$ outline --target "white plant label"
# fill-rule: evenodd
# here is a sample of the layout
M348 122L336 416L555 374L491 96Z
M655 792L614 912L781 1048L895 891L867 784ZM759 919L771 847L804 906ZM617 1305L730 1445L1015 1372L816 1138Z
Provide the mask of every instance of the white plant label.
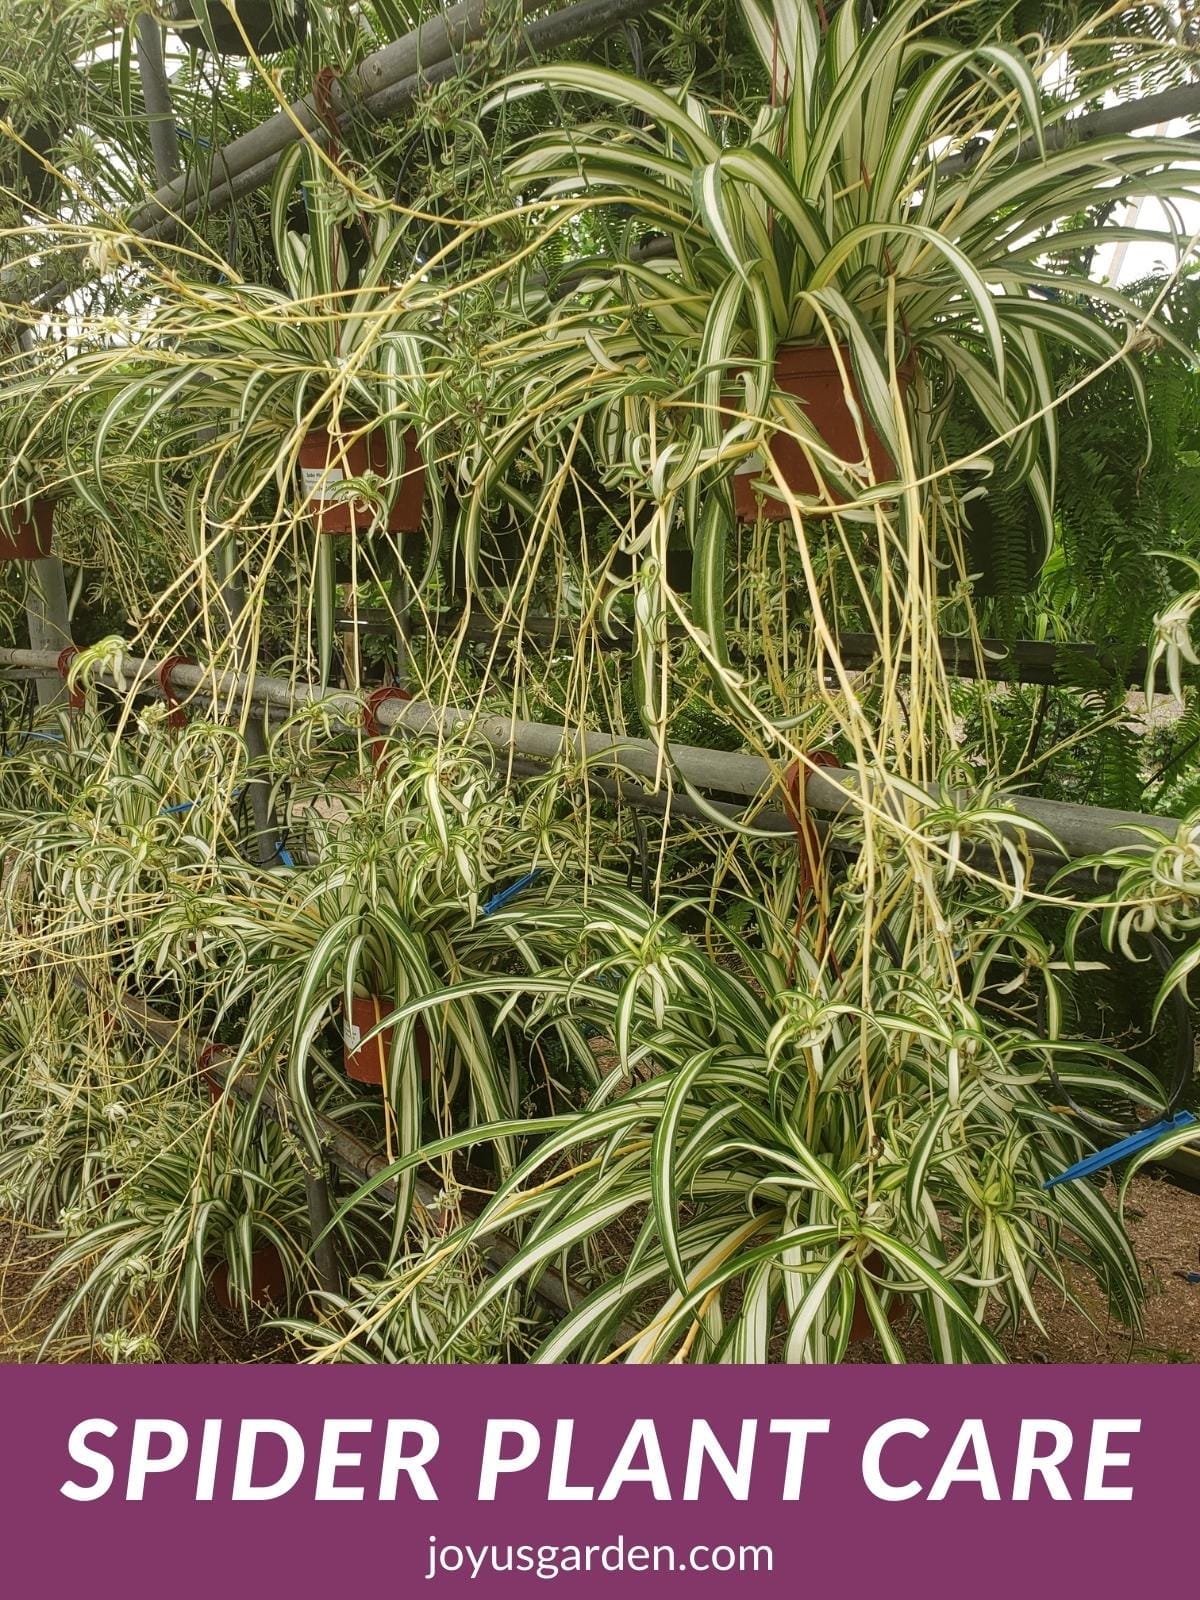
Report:
M300 469L301 482L306 498L314 498L322 500L332 498L328 491L331 486L343 480L345 475L341 468L334 466L324 468L302 467Z
M744 459L734 470L734 476L761 475L765 472L765 461L761 452L756 451Z
M347 1049L353 1051L358 1049L362 1040L362 1033L359 1027L353 1022L346 1022L343 1032L344 1042Z

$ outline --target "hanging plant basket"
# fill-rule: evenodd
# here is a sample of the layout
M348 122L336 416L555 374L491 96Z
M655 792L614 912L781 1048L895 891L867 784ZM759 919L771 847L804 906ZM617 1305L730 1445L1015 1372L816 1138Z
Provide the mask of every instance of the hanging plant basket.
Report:
M694 553L691 548L668 548L666 555L666 579L669 587L678 594L686 594L691 590L693 579Z
M251 1258L250 1300L257 1307L281 1306L285 1303L286 1281L282 1262L276 1245L268 1243L255 1250ZM222 1260L215 1267L210 1281L213 1293L219 1305L224 1309L232 1312L238 1310L231 1293L228 1261Z
M383 1084L393 1042L394 1030L391 1026L383 1028L375 1037L364 1040L381 1019L395 1008L391 1001L377 996L353 996L343 1030L344 1067L348 1077L357 1082L379 1086ZM423 1081L429 1081L431 1069L431 1053L429 1037L423 1022L418 1021L414 1030Z
M874 477L881 482L896 476L897 467L875 430L855 385L849 347L839 347L786 345L779 349L774 369L775 387L799 399L811 424L831 451L849 463L862 459L862 441L847 399L839 356L862 420L862 431ZM820 484L799 442L781 430L772 439L769 451L790 491L797 496L824 498L829 511L845 502L842 496ZM758 456L749 458L733 475L735 511L739 522L755 522L760 514L768 520L787 520L791 515L786 505L774 495L759 496L753 483L770 475L767 467ZM910 362L897 371L900 388L906 391L913 375Z
M40 497L33 499L31 513L22 506L10 507L7 528L0 524L0 562L37 560L49 557L52 549L52 531L55 502L51 498Z
M194 49L208 51L214 43L219 54L240 57L247 57L247 40L256 55L273 55L303 42L307 25L307 8L303 0L238 0L237 10L240 27L222 0L167 0L165 14L168 22L181 25L178 31L185 42Z
M333 498L338 485L348 477L359 477L371 472L383 478L389 473L384 431L378 429L347 442L336 443L325 429L311 429L299 447L299 464L305 511L311 515L319 534L341 534L372 527L376 521L376 511L367 501ZM414 533L421 530L425 487L425 468L414 429L409 429L404 436L404 470L384 526L390 532Z

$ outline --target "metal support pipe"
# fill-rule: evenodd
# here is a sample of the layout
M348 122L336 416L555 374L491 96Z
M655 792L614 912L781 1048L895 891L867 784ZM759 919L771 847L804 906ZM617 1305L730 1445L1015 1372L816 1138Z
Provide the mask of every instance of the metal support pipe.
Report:
M321 143L328 134L310 96L306 96L214 153L207 178L195 172L161 187L131 219L129 232L149 243L173 241L198 213L212 214L270 183L282 155L291 144L306 136ZM331 107L338 120L362 116L389 116L411 104L419 92L460 72L459 54L482 38L493 13L489 0L466 0L362 61L352 76L331 86ZM529 26L518 49L521 56L542 51L631 20L652 10L656 0L581 0ZM46 288L25 290L28 306L38 313L50 310L78 288L64 279L48 279ZM523 0L527 9L534 9L538 0ZM9 269L0 268L0 288Z
M350 76L331 85L331 107L339 122L393 116L409 106L420 92L462 71L462 56L484 37L495 12L489 0L466 0L370 56ZM325 126L309 94L222 148L214 157L210 168L216 180L208 191L199 177L166 185L132 218L132 230L150 241L175 238L183 224L201 210L211 215L236 199L268 184L283 153L301 137L325 138ZM517 45L518 54L534 54L619 24L651 10L655 0L582 0L529 24ZM538 9L537 0L522 0L526 13Z
M466 0L367 57L352 74L330 86L330 103L339 119L354 105L418 70L424 64L438 63L483 35L490 13L489 0ZM318 135L324 127L310 93L213 153L211 170L223 188L236 183L248 172L263 170L260 184L266 182L283 152L301 137ZM213 198L204 174L196 172L160 187L145 207L132 216L132 230L138 233L163 237L202 208L211 211Z
M310 95L295 102L213 153L208 176L195 172L164 185L131 218L129 232L149 242L173 240L197 213L213 214L242 196L268 185L284 151L303 136L321 141L327 132ZM393 115L422 90L460 71L460 55L484 37L494 13L490 0L465 0L365 59L352 74L330 86L331 107L338 120ZM531 24L521 40L521 52L534 54L627 21L651 11L656 0L581 0ZM44 289L29 291L29 303L40 311L48 310L78 286L51 278ZM539 0L523 0L527 10L535 9Z
M54 675L37 679L36 691L39 706L47 709L66 704L66 686L57 670L58 654L71 643L69 609L62 562L57 556L49 556L29 563L30 583L27 595L26 612L31 651L43 660L48 656L53 658Z
M603 731L586 731L415 701L385 701L376 709L377 722L416 735L441 736L467 730L506 757L523 756L545 763L573 753L580 761L649 781L652 793L662 789L662 779L721 795L757 800L768 798L780 782L779 768L758 755L677 744L668 745L666 763L654 741ZM1041 850L1049 846L1035 830L1044 827L1072 858L1142 843L1136 829L1149 828L1171 835L1181 826L1179 819L1040 799L1006 792L995 798L1012 812L1008 832ZM173 686L218 699L248 695L252 702L289 708L318 701L326 712L349 727L362 724L361 699L260 673L251 687L243 674L179 665L170 674ZM865 803L887 815L898 816L897 797L884 772L864 774L831 768L809 771L804 788L807 807L839 817ZM52 658L31 651L0 649L0 667L54 667ZM148 694L158 692L155 662L127 660L124 667ZM970 795L942 796L936 785L924 785L931 804L950 803L970 806Z
M181 170L178 140L165 65L160 23L150 14L144 11L136 21L136 44L139 73L147 114L157 184L164 186L174 181Z
M1046 130L1045 143L1047 151L1054 151L1070 145L1085 145L1098 140L1200 115L1200 85L1189 83L1080 116L1068 117L1053 124ZM972 164L983 151L977 150L971 154L963 153L951 156L937 163L938 177L947 176ZM1040 153L1036 139L1029 138L1022 143L1010 161L1015 163L1036 159ZM1200 135L1189 133L1185 137L1195 141Z

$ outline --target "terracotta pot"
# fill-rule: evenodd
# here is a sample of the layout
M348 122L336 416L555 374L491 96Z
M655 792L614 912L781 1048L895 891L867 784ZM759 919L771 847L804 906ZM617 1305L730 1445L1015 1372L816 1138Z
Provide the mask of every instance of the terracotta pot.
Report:
M388 684L375 689L368 697L364 711L364 724L369 737L368 743L372 759L377 766L385 760L389 746L389 737L379 721L377 715L379 706L387 700L412 701L411 693L398 685Z
M826 445L845 461L858 462L863 454L858 429L850 411L834 351L830 346L783 346L778 351L774 372L775 386L802 401L808 418ZM812 497L823 493L800 444L788 434L779 431L770 444L770 453L793 494ZM862 417L863 431L875 479L884 481L895 476L897 468L875 430L857 392L848 346L838 348ZM760 499L752 485L756 479L770 478L764 462L750 460L733 478L735 510L739 521L754 522L760 513ZM786 520L791 514L776 496L766 495L761 501L761 515L770 520ZM907 364L898 373L901 389L906 389L911 379L911 365ZM830 509L845 502L843 497L825 490L826 503Z
M310 513L319 534L340 534L372 526L375 514L367 502L326 498L346 476L358 477L370 471L386 478L388 471L385 437L381 429L358 437L350 443L333 441L325 429L312 429L300 445L299 463L306 510ZM389 532L420 532L425 485L425 469L414 430L409 429L405 435L405 469L385 525Z
M41 559L50 555L52 546L52 528L55 502L47 498L36 498L32 503L32 516L26 516L21 508L10 507L9 516L12 530L11 535L0 526L0 562Z
M857 1295L852 1321L850 1337L852 1341L865 1339L874 1335L874 1328L865 1302L861 1295ZM875 1278L881 1275L885 1264L878 1252L871 1252L865 1259L865 1266ZM893 1299L888 1311L888 1320L893 1326L902 1314L904 1307L902 1300Z
M394 1028L389 1026L364 1044L360 1041L384 1016L394 1009L392 1002L376 996L352 996L349 1017L344 1024L343 1040L345 1072L353 1081L382 1086L394 1039ZM423 1081L429 1081L431 1066L430 1041L424 1024L418 1020L415 1030L415 1037Z
M224 1077L213 1070L213 1064L217 1059L231 1055L230 1047L217 1043L210 1042L202 1047L197 1058L197 1070L199 1079L206 1091L211 1103L215 1104L222 1100L224 1092Z
M254 1251L251 1258L251 1300L256 1306L283 1305L285 1298L286 1281L279 1253L274 1244L266 1244ZM216 1300L226 1311L236 1310L230 1291L228 1262L221 1260L212 1273L211 1285Z

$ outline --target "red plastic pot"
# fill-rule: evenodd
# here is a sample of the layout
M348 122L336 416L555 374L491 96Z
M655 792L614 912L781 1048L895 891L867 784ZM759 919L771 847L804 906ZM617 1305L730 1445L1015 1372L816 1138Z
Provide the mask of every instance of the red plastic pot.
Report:
M32 504L32 515L27 515L22 508L10 508L11 534L0 525L0 562L43 559L51 554L54 501L47 498L35 498Z
M266 1244L254 1251L251 1258L251 1301L255 1306L282 1305L285 1300L286 1280L279 1252L274 1244ZM226 1311L236 1310L230 1291L228 1262L223 1260L214 1268L211 1283L216 1300Z
M365 1035L395 1008L392 1002L376 996L353 996L343 1032L344 1066L347 1074L353 1081L382 1086L389 1061L395 1029L390 1026L384 1028L374 1037L363 1042ZM414 1030L423 1081L429 1081L431 1067L430 1041L423 1022L418 1021Z
M378 429L349 441L334 441L326 429L311 429L299 447L299 462L305 510L311 514L318 533L334 535L372 526L376 513L366 501L330 498L338 484L347 476L358 477L370 472L386 478L389 470L384 432ZM414 429L409 429L404 436L405 468L385 524L389 532L419 532L421 527L425 485L425 468Z
M829 449L846 462L858 462L863 457L859 431L849 407L837 356L841 359L862 419L862 430L875 479L882 482L897 475L895 463L873 427L854 380L849 348L822 346L783 346L778 351L774 372L775 387L801 400L808 419ZM798 441L782 430L773 437L769 451L790 491L797 496L821 496L830 509L845 502L843 497L821 486ZM771 494L760 499L753 486L756 479L770 479L769 470L761 463L753 463L734 474L735 511L740 521L754 522L760 514L768 520L786 520L791 515L784 503ZM910 363L897 371L901 390L906 390L911 379Z

